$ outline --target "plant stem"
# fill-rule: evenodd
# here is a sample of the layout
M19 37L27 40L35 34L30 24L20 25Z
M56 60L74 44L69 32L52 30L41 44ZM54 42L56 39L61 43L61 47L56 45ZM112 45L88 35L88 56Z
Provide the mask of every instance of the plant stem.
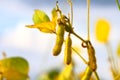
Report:
M112 50L112 49L109 42L108 41L105 45L107 49L108 54L108 58L112 69L116 72L117 72L115 62L114 56Z
M81 37L73 31L72 34L85 43L87 42Z
M116 66L117 68L117 66L115 62L115 60L112 50L111 46L109 42L105 42L107 43L105 44L108 54L108 59L110 64L111 70L113 74L114 79L115 77L118 73Z
M87 11L88 9L87 14L87 21L88 33L88 40L90 40L90 0L87 0Z
M87 12L88 17L87 15L87 20L88 34L88 40L90 40L90 0L87 0L87 6L88 14ZM71 12L71 26L73 23L73 9L71 0L68 0L69 4L70 4ZM79 57L83 60L83 62L89 66L87 61L78 53L80 52L77 52L72 46L72 50L76 52ZM77 38L81 40L85 43L88 41L85 40L73 31L72 30L72 34L77 37ZM95 77L96 75L96 80L100 80L98 75L96 71L94 71Z
M72 0L68 0L68 2L70 6L70 13L71 17L70 22L71 20L71 27L73 24L73 7Z
M100 79L96 71L95 70L94 74L96 78L96 80L100 80Z

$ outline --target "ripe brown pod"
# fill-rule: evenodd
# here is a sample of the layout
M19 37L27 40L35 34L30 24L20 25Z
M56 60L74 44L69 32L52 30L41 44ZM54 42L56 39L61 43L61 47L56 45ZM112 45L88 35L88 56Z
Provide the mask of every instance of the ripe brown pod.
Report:
M90 41L88 41L87 46L89 59L89 63L88 64L93 71L95 71L97 67L95 54L95 51Z
M61 51L62 45L64 41L64 25L62 23L58 23L58 26L56 32L56 41L55 45L53 49L53 55L55 56L59 55L59 54Z
M67 37L65 42L65 46L64 59L65 62L68 66L70 64L72 60L72 55L71 57L72 53L72 47L71 49L72 41L70 35L67 36L69 37Z

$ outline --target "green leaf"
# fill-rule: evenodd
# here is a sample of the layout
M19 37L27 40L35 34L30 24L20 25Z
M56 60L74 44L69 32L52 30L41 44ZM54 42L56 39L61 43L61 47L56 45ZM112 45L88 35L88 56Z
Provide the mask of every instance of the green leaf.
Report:
M8 80L26 80L28 77L29 67L28 63L24 58L18 57L10 57L12 58L7 58L0 60L0 71L2 74L2 76Z
M117 4L119 11L120 9L120 5L119 0L116 0L116 4Z
M34 24L39 24L43 22L47 22L50 21L50 20L46 13L40 10L35 10L35 12L33 16L33 20Z
M48 74L48 75L51 80L55 80L55 79L59 74L59 70L57 69L53 69L49 71Z

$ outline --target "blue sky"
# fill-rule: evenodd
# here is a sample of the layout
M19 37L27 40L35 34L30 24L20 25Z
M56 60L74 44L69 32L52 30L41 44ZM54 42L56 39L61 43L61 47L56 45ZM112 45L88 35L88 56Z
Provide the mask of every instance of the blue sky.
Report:
M43 10L50 16L51 16L50 12L55 5L55 1L51 0L8 0L3 0L1 1L0 2L0 52L1 54L4 50L6 52L8 57L13 56L21 56L25 58L29 61L30 65L30 74L31 80L34 80L40 72L44 71L50 68L57 67L61 66L63 63L63 57L62 53L61 55L57 57L53 57L52 54L52 48L54 44L55 36L55 35L46 34L42 33L35 29L29 29L25 27L25 25L34 23L32 21L32 16L34 12L34 9L39 9ZM96 51L96 55L98 59L98 74L99 72L101 78L105 80L111 80L111 75L109 69L109 65L107 61L107 53L104 45L99 43L95 41L94 31L95 23L99 18L103 18L107 20L111 23L111 27L110 40L114 52L115 52L117 44L120 39L119 31L120 29L119 25L120 25L119 20L120 22L120 12L117 7L115 3L115 0L91 0L91 38L92 42L95 47ZM86 9L86 1L84 0L75 0L73 1L74 9L74 27L75 31L83 37L87 38L87 33L86 22L87 24L86 14L87 10ZM59 0L59 4L61 9L62 9L65 14L68 14L69 10L69 7L66 1L62 0ZM79 70L77 71L81 70L79 65L83 64L84 65L83 63L79 63L79 58L76 58L77 64L76 68ZM75 37L74 39L72 39L76 42L73 44L78 44L79 42ZM0 53L0 58L2 58L2 56ZM53 65L56 64L58 65ZM84 67L86 66L81 66Z

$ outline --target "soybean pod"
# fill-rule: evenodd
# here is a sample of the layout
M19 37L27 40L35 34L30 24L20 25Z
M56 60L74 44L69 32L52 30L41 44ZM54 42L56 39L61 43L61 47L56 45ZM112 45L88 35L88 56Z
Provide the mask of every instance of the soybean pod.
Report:
M88 53L89 59L89 63L88 64L90 68L94 71L97 69L96 59L95 55L95 51L90 41L88 41L87 44Z
M63 24L60 22L58 22L58 26L56 32L56 41L55 45L53 49L53 55L55 56L59 55L59 54L61 51L62 45L64 41L64 24Z
M65 47L64 58L64 62L68 65L71 63L72 59L71 57L72 53L72 47L71 49L72 41L70 35L70 33L66 39L65 43Z

